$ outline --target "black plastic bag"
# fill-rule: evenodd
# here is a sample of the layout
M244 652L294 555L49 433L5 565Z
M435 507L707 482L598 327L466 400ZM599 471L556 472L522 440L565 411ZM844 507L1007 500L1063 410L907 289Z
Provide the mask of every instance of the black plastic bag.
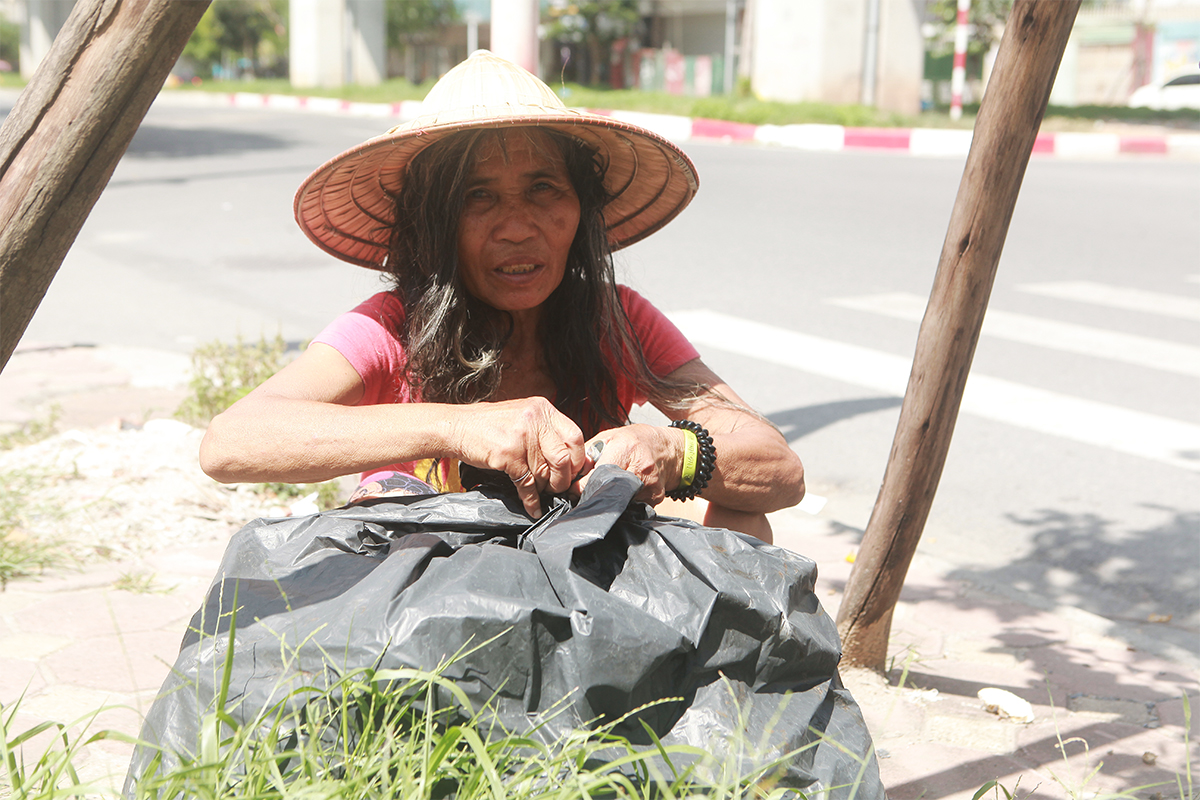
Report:
M813 561L740 534L655 515L646 505L630 502L641 486L633 475L608 465L597 470L577 506L557 498L548 515L531 526L513 492L486 487L471 492L381 500L301 518L255 520L233 537L203 606L194 617L173 670L147 716L129 775L125 791L150 768L156 753L195 753L201 719L214 708L226 653L236 589L237 614L226 708L244 722L276 702L298 672L343 675L360 668L436 668L460 651L471 651L442 670L480 707L489 703L499 727L553 741L568 731L624 718L615 731L646 747L655 746L641 723L648 725L664 745L691 744L721 756L734 736L765 747L767 757L801 749L786 767L782 783L813 797L883 798L870 738L859 710L837 675L840 648L835 627L812 591L817 569Z

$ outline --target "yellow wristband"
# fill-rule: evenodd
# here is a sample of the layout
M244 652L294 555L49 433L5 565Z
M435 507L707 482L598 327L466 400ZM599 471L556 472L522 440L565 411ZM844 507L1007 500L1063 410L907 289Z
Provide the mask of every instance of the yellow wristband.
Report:
M699 453L698 439L692 430L682 429L685 434L685 449L682 472L680 482L680 487L685 488L691 486L695 476Z

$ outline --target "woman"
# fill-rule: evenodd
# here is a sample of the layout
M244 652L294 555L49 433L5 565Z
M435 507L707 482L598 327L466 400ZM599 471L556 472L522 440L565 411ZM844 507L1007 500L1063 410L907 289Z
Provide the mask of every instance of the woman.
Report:
M772 540L766 512L793 505L803 497L803 467L782 436L704 364L676 328L642 298L614 281L610 252L662 227L689 202L697 187L694 169L684 153L651 132L593 114L569 111L546 85L515 65L481 50L450 72L429 92L423 116L342 154L312 173L296 195L296 217L313 242L342 259L388 272L396 285L336 321L296 360L212 421L201 449L201 465L217 481L316 482L358 471L373 493L418 477L438 490L455 488L457 462L506 473L531 517L541 516L541 493L581 492L596 464L613 463L637 475L644 484L639 498L665 512ZM672 427L626 424L631 405L649 400L673 421Z

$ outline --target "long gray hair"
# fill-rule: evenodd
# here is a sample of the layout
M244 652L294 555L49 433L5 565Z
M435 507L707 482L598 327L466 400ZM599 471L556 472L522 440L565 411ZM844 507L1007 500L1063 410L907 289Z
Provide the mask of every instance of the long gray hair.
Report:
M527 135L535 146L545 147L547 141L532 132L544 133L563 159L580 204L580 220L561 283L544 303L538 334L557 394L552 400L558 409L578 423L587 437L627 421L627 410L619 403L615 377L622 374L655 401L672 405L704 390L693 384L684 385L655 375L650 369L620 301L602 212L610 197L603 183L604 169L595 152L577 138L546 129L468 130L451 136L420 153L409 163L403 187L396 199L396 214L385 268L407 313L398 334L407 351L406 379L415 396L426 402L467 403L491 399L500 386L502 368L500 355L512 331L512 316L487 305L468 292L458 273L458 226L469 178L482 143L496 139L503 150L507 136Z

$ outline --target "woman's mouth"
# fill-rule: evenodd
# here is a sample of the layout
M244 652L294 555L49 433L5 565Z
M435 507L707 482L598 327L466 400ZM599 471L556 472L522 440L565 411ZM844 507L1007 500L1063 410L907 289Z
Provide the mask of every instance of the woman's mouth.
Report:
M538 265L534 264L515 264L498 267L498 271L506 275L519 275L528 273L534 271Z

